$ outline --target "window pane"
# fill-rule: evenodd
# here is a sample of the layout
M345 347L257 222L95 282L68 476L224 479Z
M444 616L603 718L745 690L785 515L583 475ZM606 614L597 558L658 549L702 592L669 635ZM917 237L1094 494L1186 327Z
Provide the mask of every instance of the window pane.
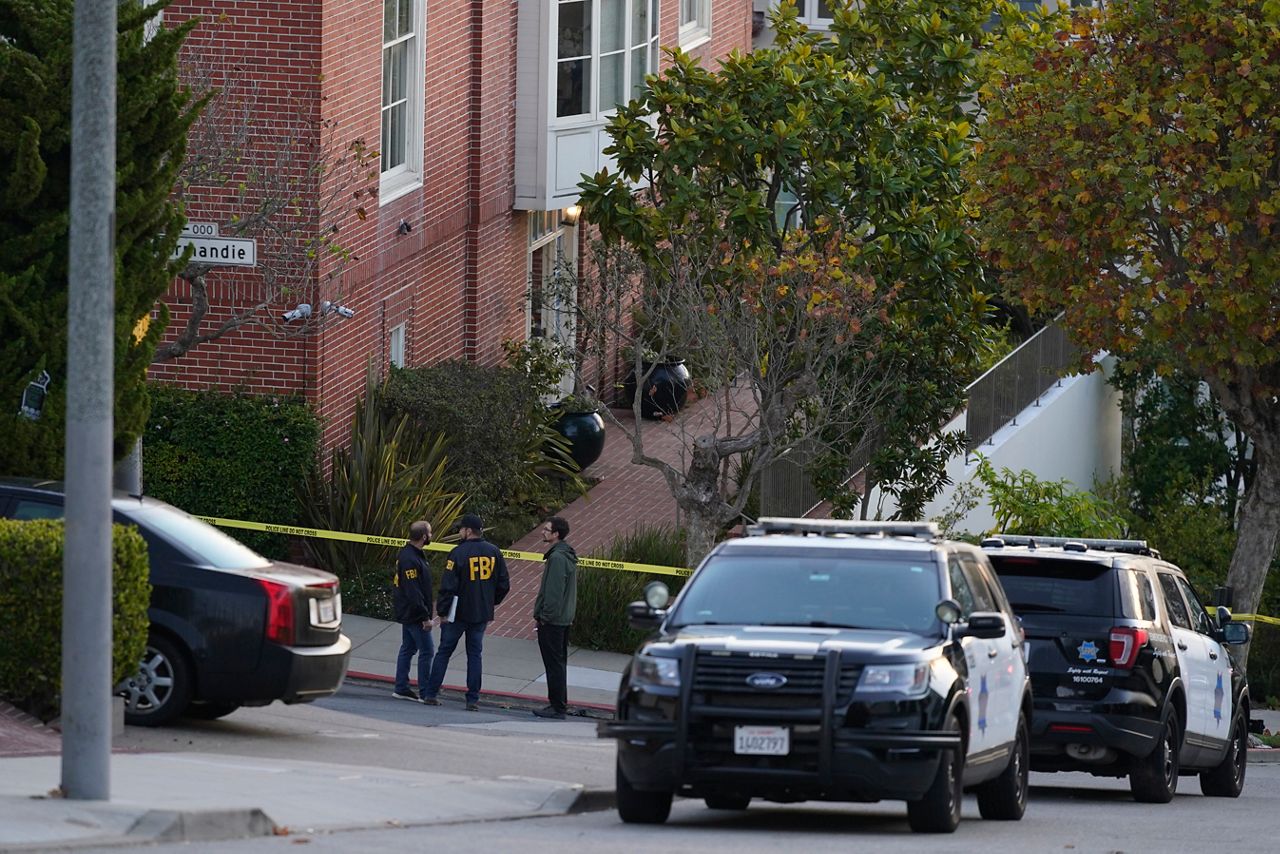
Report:
M633 45L646 43L650 34L648 24L649 0L632 0L632 14L631 37Z
M557 68L557 117L580 115L590 112L590 93L591 85L590 74L591 68L589 59L580 59L559 62Z
M600 37L600 52L607 53L623 48L626 42L626 9L624 0L601 0L600 19L601 32Z
M816 6L816 14L817 18L832 19L832 13L831 8L827 0L815 0Z
M1165 594L1165 603L1170 621L1176 626L1187 629L1191 629L1191 621L1173 576L1162 573L1157 576Z
M589 55L591 51L591 9L590 0L574 0L560 4L559 9L558 59Z
M626 57L626 51L601 57L600 68L599 111L603 112L611 110L625 101L625 81L624 77Z
M384 105L389 106L394 103L404 100L407 96L407 70L410 42L402 42L384 51Z
M402 103L396 106L386 109L383 114L383 139L384 143L381 168L384 172L404 164L406 152L405 137L407 128L406 117L407 105Z
M403 35L413 31L411 4L412 0L399 0L399 26L397 35Z
M642 96L645 86L644 78L648 70L647 65L648 49L643 46L632 50L631 85L630 98L638 98Z
M393 41L397 36L397 0L384 0L384 27L383 42Z
M681 0L681 13L680 24L684 25L696 23L698 15L697 7L699 0Z

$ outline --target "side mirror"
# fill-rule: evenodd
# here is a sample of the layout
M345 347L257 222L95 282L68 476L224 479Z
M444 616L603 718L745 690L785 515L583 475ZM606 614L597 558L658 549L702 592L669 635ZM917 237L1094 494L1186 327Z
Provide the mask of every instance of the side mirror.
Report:
M657 628L666 616L666 611L652 608L646 601L631 602L627 607L628 621L632 628L643 630Z
M970 615L968 622L963 631L963 635L984 639L996 639L1006 636L1006 624L1002 614L995 612L975 612Z
M962 613L960 604L952 599L944 599L935 606L935 613L938 619L947 626L953 625L959 621Z
M1222 642L1229 645L1242 645L1248 643L1251 635L1251 628L1247 623L1235 622L1229 622L1221 627L1221 632Z

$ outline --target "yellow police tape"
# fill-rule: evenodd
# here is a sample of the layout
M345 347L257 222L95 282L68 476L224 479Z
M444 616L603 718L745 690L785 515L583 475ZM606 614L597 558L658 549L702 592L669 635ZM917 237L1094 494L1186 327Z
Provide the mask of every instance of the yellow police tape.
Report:
M1231 618L1235 621L1248 622L1261 622L1280 626L1280 619L1268 616L1255 614L1233 614Z
M295 526L279 525L207 516L194 516L206 522L218 526L297 536L331 539L395 547L403 545L407 540L403 537L391 537L332 531ZM599 558L579 557L578 566L642 573L681 576L688 576L692 572L686 568L608 560ZM542 562L545 558L541 553L502 549L504 558ZM433 542L427 545L426 549L447 552L454 548L453 544Z

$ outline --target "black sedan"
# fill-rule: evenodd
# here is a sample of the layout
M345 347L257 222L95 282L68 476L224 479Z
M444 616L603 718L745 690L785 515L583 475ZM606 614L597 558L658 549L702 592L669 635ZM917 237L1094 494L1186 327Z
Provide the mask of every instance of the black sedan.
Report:
M269 560L211 526L162 501L117 493L113 501L114 522L135 525L148 545L153 592L149 613L151 624L146 650L138 672L118 686L126 701L125 722L147 726L164 725L182 714L209 719L221 717L244 705L265 705L276 700L296 704L335 694L346 672L352 644L341 632L341 601L337 576L319 570ZM63 512L62 483L5 478L0 481L0 517L15 519L61 518Z

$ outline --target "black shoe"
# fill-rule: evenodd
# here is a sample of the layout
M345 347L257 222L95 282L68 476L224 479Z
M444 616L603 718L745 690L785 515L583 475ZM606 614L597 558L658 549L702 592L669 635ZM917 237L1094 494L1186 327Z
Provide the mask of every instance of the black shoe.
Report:
M420 702L419 696L411 691L403 692L393 690L392 695L393 697L414 702Z
M434 697L425 697L425 696L421 698L421 702L425 705L432 706L441 706L442 704L440 700Z
M564 711L560 711L549 705L542 708L533 710L533 714L541 718L563 720L567 717Z
M478 703L467 703L465 707L467 711L479 711L479 707Z

